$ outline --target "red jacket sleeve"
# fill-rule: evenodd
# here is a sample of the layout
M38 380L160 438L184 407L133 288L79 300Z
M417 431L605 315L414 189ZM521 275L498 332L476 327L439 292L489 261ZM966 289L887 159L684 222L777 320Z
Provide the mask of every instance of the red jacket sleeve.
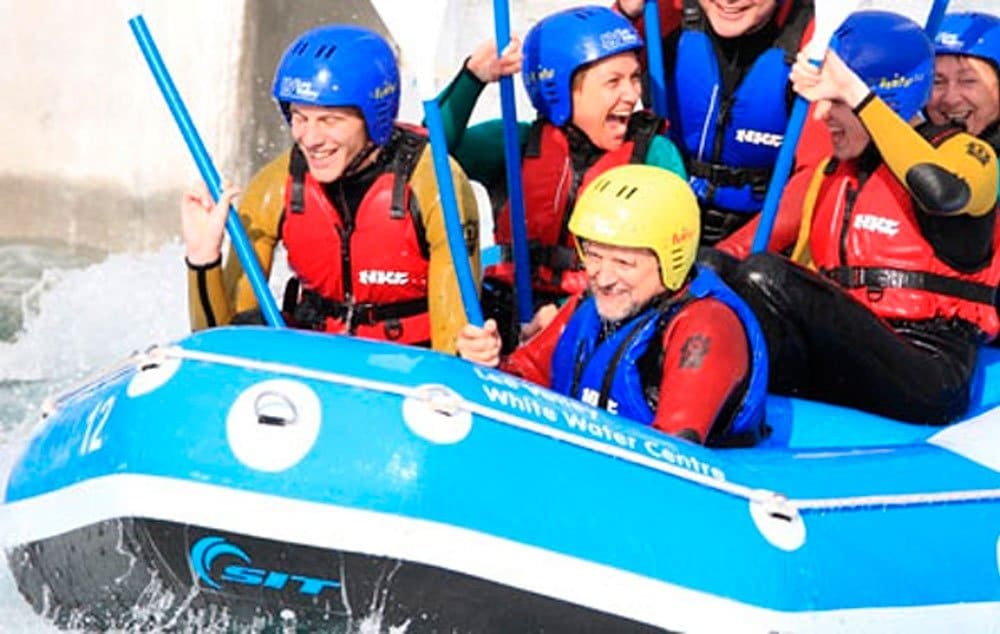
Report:
M726 403L737 395L750 369L749 344L742 324L738 317L728 306L715 299L702 299L691 303L681 309L669 323L663 335L664 361L657 411L652 426L659 430L672 435L682 435L703 443Z
M581 295L577 294L566 301L550 324L499 362L499 369L546 387L551 387L551 359L563 331L580 300Z

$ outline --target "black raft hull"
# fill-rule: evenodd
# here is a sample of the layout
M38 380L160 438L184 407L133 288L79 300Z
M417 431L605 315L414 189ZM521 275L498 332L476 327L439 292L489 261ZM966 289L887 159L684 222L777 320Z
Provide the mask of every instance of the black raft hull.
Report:
M37 611L59 627L91 631L126 630L333 632L364 632L577 633L648 633L665 631L601 612L441 568L398 559L298 545L158 520L134 518L110 520L11 549L7 557L20 591Z

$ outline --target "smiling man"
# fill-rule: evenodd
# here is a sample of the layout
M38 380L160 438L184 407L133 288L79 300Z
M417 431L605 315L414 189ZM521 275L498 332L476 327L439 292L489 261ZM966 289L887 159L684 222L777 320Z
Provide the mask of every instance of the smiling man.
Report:
M416 129L395 123L400 101L398 68L391 48L377 33L352 25L327 25L305 32L287 49L276 70L272 93L291 129L292 147L256 174L239 206L240 218L265 272L269 273L277 242L284 242L295 277L285 293L285 317L293 326L452 350L457 332L465 318L446 238L441 203L426 137ZM203 185L188 192L182 203L182 225L189 275L189 305L193 329L255 320L256 300L237 258L231 252L223 272L221 253L227 209L237 192L230 188L215 206ZM476 203L466 176L455 164L451 165L463 224L467 230L467 254L475 272L479 268Z
M713 446L752 445L764 435L763 411L767 369L766 350L758 324L746 305L708 269L693 266L699 238L698 206L690 186L675 174L652 166L630 165L611 168L596 178L582 193L568 222L583 263L588 290L571 298L545 328L508 357L501 358L501 345L495 321L489 319L482 329L468 324L460 334L457 348L463 358L504 370L664 432Z

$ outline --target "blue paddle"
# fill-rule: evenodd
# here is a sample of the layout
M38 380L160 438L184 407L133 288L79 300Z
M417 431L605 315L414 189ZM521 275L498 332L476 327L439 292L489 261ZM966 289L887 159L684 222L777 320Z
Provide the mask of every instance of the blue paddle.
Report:
M442 205L449 247L468 323L478 326L484 325L475 282L469 262L447 151L443 122L434 84L434 69L436 46L447 6L445 0L422 0L418 11L411 0L373 0L372 4L412 66L421 96L430 140L434 169Z
M652 109L659 117L668 118L664 63L663 62L662 37L657 0L646 0L644 6L644 20L645 26L648 73L650 80L650 89L652 100Z
M142 15L138 14L129 19L128 23L185 141L214 200L218 201L222 191L221 179L204 145L180 95L169 74ZM235 209L230 205L226 225L232 243L251 285L267 323L275 327L284 327L285 323L272 294L255 255L246 236Z
M925 31L932 40L937 34L948 8L949 0L934 0L927 19L925 27Z
M516 306L519 320L522 325L529 323L533 317L534 307L531 280L530 257L527 234L521 168L521 150L518 135L518 126L513 78L509 76L500 77L501 106L504 135L504 152L511 226L515 280ZM509 4L507 0L493 0L496 44L499 56L510 42Z
M753 253L766 251L776 217L781 196L788 179L793 163L797 146L809 107L809 102L800 96L796 96L782 142L765 196L758 226L751 249ZM843 21L854 11L860 0L816 0L815 5L815 33L806 48L810 61L817 66L821 63L834 33Z

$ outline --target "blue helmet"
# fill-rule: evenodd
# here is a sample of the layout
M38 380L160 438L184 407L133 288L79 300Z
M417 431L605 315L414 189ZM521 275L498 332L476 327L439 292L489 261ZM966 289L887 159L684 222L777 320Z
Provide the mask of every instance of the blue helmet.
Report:
M920 110L929 98L933 83L934 65L934 50L931 42L921 27L910 19L896 13L881 11L862 11L851 14L835 33L831 46L850 68L854 70L864 82L902 118L908 120Z
M988 14L972 12L946 14L935 40L937 55L956 55L978 57L991 63L1000 74L1000 18Z
M538 113L556 125L563 125L570 119L572 110L571 85L574 73L581 67L624 52L640 50L644 44L641 37L628 20L608 8L600 6L585 6L560 11L543 18L528 32L523 45L524 54L522 72L524 83L532 104Z
M272 91L286 119L290 119L289 105L293 103L327 107L348 106L359 108L364 119L369 137L377 145L383 145L389 140L399 110L400 98L400 81L398 68L394 54L387 42L377 33L366 28L350 25L326 25L309 30L299 36L285 52L275 72Z

